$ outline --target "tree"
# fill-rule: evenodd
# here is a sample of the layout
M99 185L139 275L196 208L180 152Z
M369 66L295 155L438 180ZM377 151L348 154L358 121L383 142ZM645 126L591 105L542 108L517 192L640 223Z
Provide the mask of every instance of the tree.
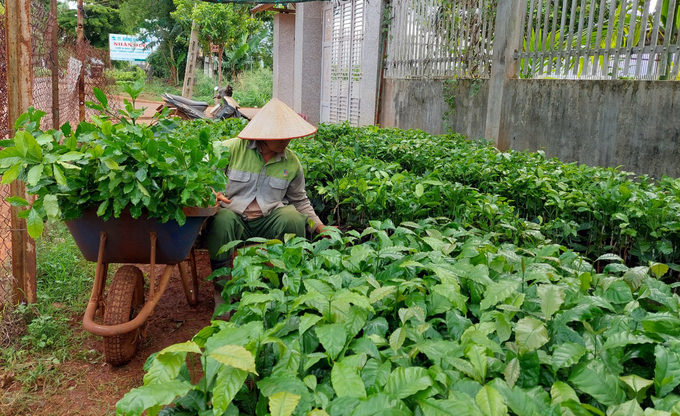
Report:
M161 61L167 66L170 81L176 85L179 81L179 68L185 55L177 53L178 46L187 35L185 28L171 15L175 8L172 0L124 0L120 7L121 17L128 29L133 33L139 33L147 37L150 41L150 45L159 47L155 53L161 57Z
M84 2L85 15L84 24L84 37L89 40L91 45L95 47L104 49L108 48L108 37L109 33L129 33L120 16L119 2L114 0L88 0ZM74 9L70 9L68 4L59 2L57 19L59 27L66 31L75 37L77 24L77 11Z
M192 0L174 0L177 10L171 15L181 22L188 30L194 20L200 27L199 36L200 38L218 46L218 65L220 69L218 77L218 86L222 86L222 60L225 49L230 50L236 44L241 45L241 36L259 32L263 26L262 22L251 17L249 10L249 6L232 4L216 4L201 2L196 2Z

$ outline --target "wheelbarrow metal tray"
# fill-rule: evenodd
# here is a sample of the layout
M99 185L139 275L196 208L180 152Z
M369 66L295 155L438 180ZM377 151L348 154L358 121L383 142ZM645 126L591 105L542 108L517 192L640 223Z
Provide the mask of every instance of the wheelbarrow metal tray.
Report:
M186 223L181 227L174 219L162 224L157 219L149 219L145 212L137 219L133 218L127 210L121 213L119 218L110 218L107 222L97 216L95 209L86 211L81 218L65 222L82 254L87 261L97 262L100 240L100 233L105 232L107 237L104 252L103 263L137 263L146 264L150 263L151 253L150 234L155 231L157 237L156 250L156 264L177 264L186 258L197 237L205 218L212 215L216 212L216 208L190 208L184 210L186 217Z

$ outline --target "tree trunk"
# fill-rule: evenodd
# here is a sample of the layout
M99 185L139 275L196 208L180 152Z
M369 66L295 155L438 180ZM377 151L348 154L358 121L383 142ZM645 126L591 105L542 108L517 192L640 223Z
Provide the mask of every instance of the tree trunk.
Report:
M223 78L222 69L222 58L224 50L224 44L223 44L219 46L218 63L218 88L220 88L221 90L222 84L222 76Z
M174 56L173 47L172 43L169 48L170 58L170 70L173 81L173 82L175 86L179 84L178 76L178 72Z

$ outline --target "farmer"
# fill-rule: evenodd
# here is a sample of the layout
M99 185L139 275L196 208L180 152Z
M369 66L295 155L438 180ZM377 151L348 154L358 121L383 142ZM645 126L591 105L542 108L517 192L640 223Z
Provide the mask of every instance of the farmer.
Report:
M315 133L316 129L280 100L273 98L262 108L237 137L224 142L230 152L230 163L227 169L228 184L224 193L217 193L221 208L216 215L207 220L207 243L213 272L222 267L231 267L232 250L218 255L219 248L232 241L258 237L283 240L286 233L309 237L308 219L313 223L311 229L318 234L325 226L314 211L306 193L303 170L296 154L287 147L291 139L305 137Z

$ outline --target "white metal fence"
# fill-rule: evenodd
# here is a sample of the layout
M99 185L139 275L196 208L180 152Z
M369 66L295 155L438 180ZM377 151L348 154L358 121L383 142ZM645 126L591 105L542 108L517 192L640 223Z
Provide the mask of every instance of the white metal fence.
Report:
M521 77L542 77L592 79L676 79L678 75L680 55L680 47L675 12L678 0L521 0L522 10L529 10L522 18L522 47L516 57L520 60L517 73Z
M330 99L329 122L334 123L349 121L352 126L359 126L361 83L363 77L362 54L364 33L365 0L354 0L334 4L332 10L332 22L327 22L332 33L330 64L330 83L327 87L330 93Z
M389 78L436 78L445 77L474 78L489 78L491 67L493 37L497 4L498 0L392 0L391 17L386 54L385 76Z
M515 55L518 61L517 75L524 78L607 79L679 80L680 62L680 44L678 10L680 0L518 0L520 14L526 10L521 19L520 49ZM486 78L490 77L496 13L498 0L392 0L384 76L391 78Z

